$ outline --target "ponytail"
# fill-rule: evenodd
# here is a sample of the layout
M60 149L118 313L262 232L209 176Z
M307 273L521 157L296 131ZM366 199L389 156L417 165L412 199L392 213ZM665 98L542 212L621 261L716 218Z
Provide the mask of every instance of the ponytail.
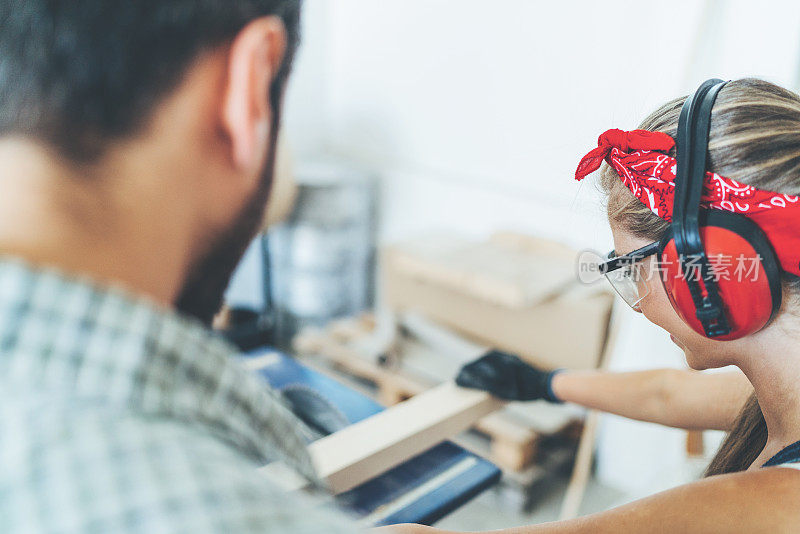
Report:
M765 420L755 395L753 393L743 407L733 426L706 470L704 476L710 476L747 470L760 454L765 446L767 437L767 430Z

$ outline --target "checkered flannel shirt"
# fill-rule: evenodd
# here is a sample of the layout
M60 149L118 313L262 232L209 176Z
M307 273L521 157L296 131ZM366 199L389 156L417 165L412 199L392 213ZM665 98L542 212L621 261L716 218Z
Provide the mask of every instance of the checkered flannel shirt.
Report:
M204 327L118 289L104 287L48 269L35 269L18 260L0 259L0 532L29 533L157 533L352 532L356 529L347 520L301 496L283 493L255 470L271 460L280 460L312 478L313 470L297 420L260 378L245 371L236 361L236 351Z

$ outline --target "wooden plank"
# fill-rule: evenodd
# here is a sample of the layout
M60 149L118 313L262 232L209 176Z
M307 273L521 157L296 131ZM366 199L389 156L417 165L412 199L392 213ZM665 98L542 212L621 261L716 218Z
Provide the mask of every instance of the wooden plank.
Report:
M597 430L599 423L599 412L591 411L587 417L580 440L571 477L563 500L559 520L565 520L572 519L578 516L580 507L583 501L590 476Z
M345 492L399 465L407 460L456 435L470 427L480 418L502 407L504 403L483 392L460 388L451 382L428 391L333 434L313 442L308 448L318 476L328 487L333 494ZM302 487L297 477L286 476L286 468L279 464L271 464L258 470L288 491Z
M382 259L383 296L387 306L399 313L413 311L456 331L477 343L516 354L530 362L542 366L581 369L593 369L597 367L613 298L610 294L593 287L576 286L567 293L537 305L514 309L489 303L474 296L445 285L417 278L395 265L391 249L386 251ZM565 324L582 324L580 331L561 336Z
M491 452L486 454L487 458L506 470L519 470L527 466L533 459L539 434L531 425L531 421L546 421L544 428L554 433L560 430L575 417L562 415L555 418L560 422L552 423L553 417L541 417L552 410L564 410L564 406L537 406L535 411L529 404L525 404L524 417L508 413L508 409L516 403L506 404L505 410L493 413L477 421L473 427L488 435L492 443ZM362 377L374 382L378 387L377 401L386 406L393 406L433 387L436 382L412 375L401 369L387 370L363 359L350 347L337 343L333 336L324 333L305 336L304 343L315 347L316 351L328 361L342 366L346 374ZM432 361L448 351L445 344L439 344L438 351L428 350L419 354L421 360ZM419 342L406 340L400 346L404 367L409 361L409 347ZM453 376L458 371L457 367L442 375Z
M353 488L373 478L472 426L478 419L501 408L503 403L483 392L460 388L451 382L423 393L367 419L312 443L309 448L318 475L326 482L333 493L340 493Z
M704 444L704 435L703 431L688 431L686 439L686 448L687 456L690 457L699 458L704 456L705 449Z
M593 410L588 415L581 436L571 477L563 500L559 519L563 521L577 517L590 478L597 432L599 424L600 414ZM609 318L606 338L598 369L607 371L609 366L611 353L616 345L619 334L619 322L614 315L614 309ZM616 306L616 312L621 311Z
M565 287L574 283L574 274L571 267L574 262L573 255L533 254L517 246L509 246L501 240L487 241L472 241L455 235L439 234L430 234L391 247L389 253L394 266L410 277L457 291L494 305L517 308L535 305L559 292Z

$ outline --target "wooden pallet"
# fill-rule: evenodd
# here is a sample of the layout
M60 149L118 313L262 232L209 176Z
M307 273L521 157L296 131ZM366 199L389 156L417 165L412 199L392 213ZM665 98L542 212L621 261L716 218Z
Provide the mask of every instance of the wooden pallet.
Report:
M317 368L321 365L326 365L342 373L369 383L374 387L373 395L378 401L387 406L396 404L428 390L437 384L400 369L385 368L374 359L365 358L346 344L350 339L346 332L352 325L339 324L324 332L303 332L295 339L294 347L300 356L306 356L306 362ZM536 456L539 434L521 425L512 418L501 412L486 416L478 422L473 429L489 437L490 443L488 458L503 469L514 471L521 471L532 464ZM317 355L317 360L308 358L312 355Z

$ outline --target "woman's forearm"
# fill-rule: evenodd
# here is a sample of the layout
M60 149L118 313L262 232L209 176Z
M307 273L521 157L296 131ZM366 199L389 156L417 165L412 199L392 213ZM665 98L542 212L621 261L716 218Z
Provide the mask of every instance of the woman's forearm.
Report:
M572 520L513 528L484 534L582 534L655 533L758 532L800 532L800 509L791 505L800 499L800 471L783 468L768 468L755 471L710 477L694 483L682 486L606 511ZM378 531L390 534L457 534L426 527L405 525Z
M564 401L634 419L688 429L711 429L728 430L752 390L745 376L738 372L706 374L688 370L661 369L634 372L618 373L598 371L566 371L558 374L553 378L552 388L557 397Z

